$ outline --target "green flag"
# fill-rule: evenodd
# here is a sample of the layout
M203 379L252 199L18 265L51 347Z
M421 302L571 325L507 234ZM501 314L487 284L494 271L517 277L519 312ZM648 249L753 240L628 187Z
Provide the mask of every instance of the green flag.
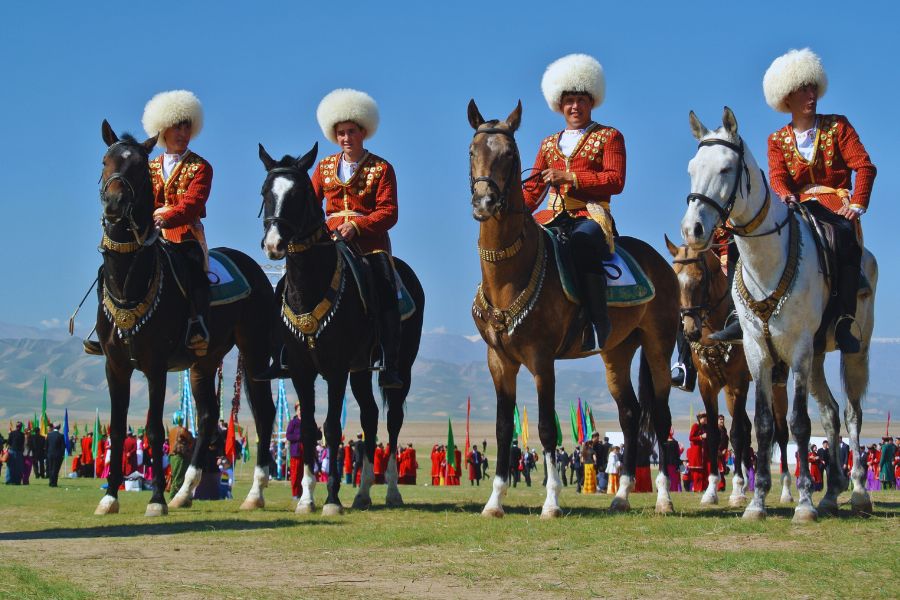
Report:
M593 421L588 403L585 400L584 406L586 431L585 432L585 439L586 441L591 439L594 430L593 425Z
M42 409L39 427L41 435L46 437L48 433L47 403L47 379L45 376L43 384Z
M455 446L453 432L452 427L452 423L448 417L448 438L446 448L446 458L447 464L451 466L458 471L457 465L455 463Z
M522 430L520 417L517 404L516 403L514 411L514 428L515 438L518 439L521 435Z
M573 444L577 446L578 440L578 436L577 415L576 410L572 402L570 400L570 422L572 430L573 440Z
M555 425L556 425L557 439L557 443L556 441L557 446L562 446L563 442L563 437L560 422L558 415L554 409Z
M96 409L95 424L94 422L92 445L92 454L96 459L100 437L100 428L99 413L99 409Z

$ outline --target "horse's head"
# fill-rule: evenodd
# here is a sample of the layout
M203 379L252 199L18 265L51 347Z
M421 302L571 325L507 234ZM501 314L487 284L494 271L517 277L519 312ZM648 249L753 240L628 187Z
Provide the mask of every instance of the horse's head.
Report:
M708 319L710 311L715 307L711 293L712 277L720 267L716 255L710 251L693 249L686 245L677 246L665 236L666 245L673 258L673 267L679 283L680 293L680 313L684 335L690 341L696 341L701 338L703 324Z
M157 135L141 143L129 134L123 134L121 140L105 119L101 127L103 141L107 144L108 148L103 158L103 168L101 176L100 199L103 209L103 220L113 226L121 222L131 229L136 227L142 230L133 232L139 235L149 224L153 207L152 193L149 174L149 155L157 141Z
M689 163L688 170L691 180L691 192L688 196L688 206L681 223L682 235L687 245L695 249L703 249L708 247L715 229L726 222L733 212L742 212L744 198L741 183L745 176L748 190L750 179L746 161L744 144L738 133L738 125L732 110L725 106L721 127L713 131L708 130L691 110L690 115L690 125L693 135L700 143L696 155Z
M316 160L318 149L317 142L308 153L298 159L287 154L280 160L276 161L268 154L263 145L259 143L259 157L267 171L267 175L261 190L262 198L261 214L263 214L264 236L261 245L269 258L275 260L283 258L291 241L308 237L323 225L324 215L321 204L316 197L308 171Z
M504 211L509 201L509 195L515 186L521 185L521 162L514 135L520 124L522 109L521 100L505 121L492 120L486 121L481 115L474 100L470 100L468 107L468 120L475 132L470 147L470 179L472 196L473 218L482 222Z

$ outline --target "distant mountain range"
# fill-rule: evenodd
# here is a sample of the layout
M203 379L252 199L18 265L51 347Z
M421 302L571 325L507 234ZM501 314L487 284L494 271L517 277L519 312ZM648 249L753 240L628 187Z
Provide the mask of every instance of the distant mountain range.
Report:
M48 413L52 421L61 418L64 408L68 408L71 420L92 421L96 407L108 416L109 402L102 358L84 355L79 338L70 338L63 329L43 329L0 322L0 420L30 417L40 409L43 378L48 380ZM424 334L418 359L414 368L412 388L406 404L407 419L421 421L465 418L466 398L472 397L472 419L493 421L496 413L496 402L492 383L486 364L486 347L480 339L455 334L434 332ZM557 407L561 420L566 418L569 403L581 398L590 403L597 419L617 419L616 407L606 387L604 371L599 356L587 359L557 362ZM882 339L874 342L871 354L871 381L865 406L866 420L884 421L889 411L900 419L900 393L895 379L900 358L900 339ZM673 416L684 417L700 410L703 405L699 395L673 390L670 400ZM519 404L527 408L533 422L537 419L536 394L531 376L523 368L518 381ZM130 416L136 423L147 410L147 390L143 376L133 377ZM180 384L177 374L169 374L166 413L168 417L178 405ZM236 352L231 352L224 366L226 398L230 400L236 366ZM839 388L840 381L837 355L831 355L827 362L828 378L834 388ZM357 413L355 403L350 401L347 409L352 419ZM324 399L325 385L320 381L317 387L317 396ZM290 403L296 397L289 381L287 387ZM324 417L324 402L320 400L318 414ZM753 403L753 391L751 387L750 408ZM814 401L811 412L818 413Z

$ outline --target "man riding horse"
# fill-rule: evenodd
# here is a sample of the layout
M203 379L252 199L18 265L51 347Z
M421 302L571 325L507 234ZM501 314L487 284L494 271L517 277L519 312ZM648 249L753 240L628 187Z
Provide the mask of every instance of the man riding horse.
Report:
M379 112L376 102L366 93L351 89L337 89L325 96L317 108L317 119L325 137L340 147L342 151L326 157L319 162L311 178L314 191L319 200L324 200L328 228L346 241L352 243L367 260L372 271L376 298L380 340L383 354L382 369L379 375L379 386L383 388L403 388L403 382L398 371L400 344L401 321L388 232L397 222L398 212L396 175L390 163L364 148L363 141L373 136L379 124ZM272 369L261 377L271 378L283 376L277 365L281 357L277 357Z
M610 323L607 311L607 283L602 261L611 259L614 246L615 226L609 209L611 196L622 192L625 181L625 148L623 135L614 128L592 121L591 112L604 100L605 84L603 69L595 58L582 54L572 54L559 59L548 66L542 80L542 91L551 110L563 114L567 128L542 140L532 170L540 174L535 183L525 186L524 195L527 208L533 213L548 195L548 208L535 215L537 222L562 229L569 237L588 316L596 332L598 350L603 348L610 331ZM594 347L592 334L584 337L582 351L591 351Z
M162 237L176 247L186 259L191 281L185 282L191 301L191 312L185 338L186 346L200 356L205 356L209 343L209 333L205 319L209 306L208 251L201 218L206 216L205 208L211 189L213 170L208 162L188 148L189 142L200 133L203 125L203 109L195 95L186 89L158 93L145 106L142 123L148 136L159 135L157 143L165 152L149 162L155 209L153 215L155 226L161 230ZM91 354L103 354L99 342L84 341L85 351Z
M763 84L766 101L773 110L792 114L791 122L771 135L768 140L768 162L771 187L786 204L802 203L817 220L833 227L835 240L837 269L832 276L832 289L838 304L835 340L842 353L860 352L860 342L851 330L856 309L862 251L859 219L867 210L876 170L855 130L844 115L823 115L816 112L817 102L827 91L827 78L819 57L808 49L790 51L775 59L765 74ZM741 341L742 332L740 324L736 319L727 327L709 338L718 341ZM852 193L851 172L856 172L855 188Z

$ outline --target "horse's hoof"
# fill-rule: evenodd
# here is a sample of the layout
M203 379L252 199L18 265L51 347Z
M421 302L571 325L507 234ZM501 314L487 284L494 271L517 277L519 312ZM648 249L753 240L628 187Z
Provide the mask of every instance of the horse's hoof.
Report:
M330 503L331 504L325 504L322 509L322 515L327 517L336 516L340 516L344 514L344 509L342 505Z
M402 496L398 493L394 494L388 494L386 497L386 506L391 507L400 507L404 506L404 502Z
M709 496L704 495L701 499L700 504L706 507L715 506L719 503L717 495Z
M370 497L364 497L358 494L354 499L351 507L355 510L367 510L372 507L372 502Z
M609 509L612 512L625 512L630 511L631 508L629 500L617 496L613 498L612 502Z
M748 498L744 495L737 496L729 496L729 506L733 508L741 508L746 502Z
M839 516L839 511L837 503L834 500L830 499L823 498L817 506L817 510L820 514L830 516Z
M104 496L93 514L98 515L115 514L119 513L119 503L117 499L111 496Z
M263 497L259 497L251 498L247 497L240 506L240 510L254 510L261 509L265 507L265 501Z
M747 507L742 515L742 519L750 521L764 521L766 518L766 512L764 509L760 509L752 507Z
M855 516L859 516L868 517L872 515L874 511L874 507L871 499L867 497L859 499L851 497L850 506L851 504L851 513Z
M314 514L316 509L314 503L310 502L298 502L295 511L296 514Z
M657 502L655 510L657 514L670 514L674 512L674 507L672 502L668 500L664 501Z
M192 497L185 495L177 494L169 503L169 508L190 508L192 505Z
M505 513L501 507L485 507L481 514L483 517L496 518L503 518Z
M563 514L561 509L558 507L552 507L543 509L540 518L543 519L553 519L560 518Z
M815 509L810 506L809 507L801 506L796 509L791 523L800 524L811 523L817 520L818 515Z
M782 495L779 500L781 504L793 504L794 500L791 494L782 494Z
M145 516L148 517L157 517L166 516L168 513L168 506L164 503L149 503L146 509Z

